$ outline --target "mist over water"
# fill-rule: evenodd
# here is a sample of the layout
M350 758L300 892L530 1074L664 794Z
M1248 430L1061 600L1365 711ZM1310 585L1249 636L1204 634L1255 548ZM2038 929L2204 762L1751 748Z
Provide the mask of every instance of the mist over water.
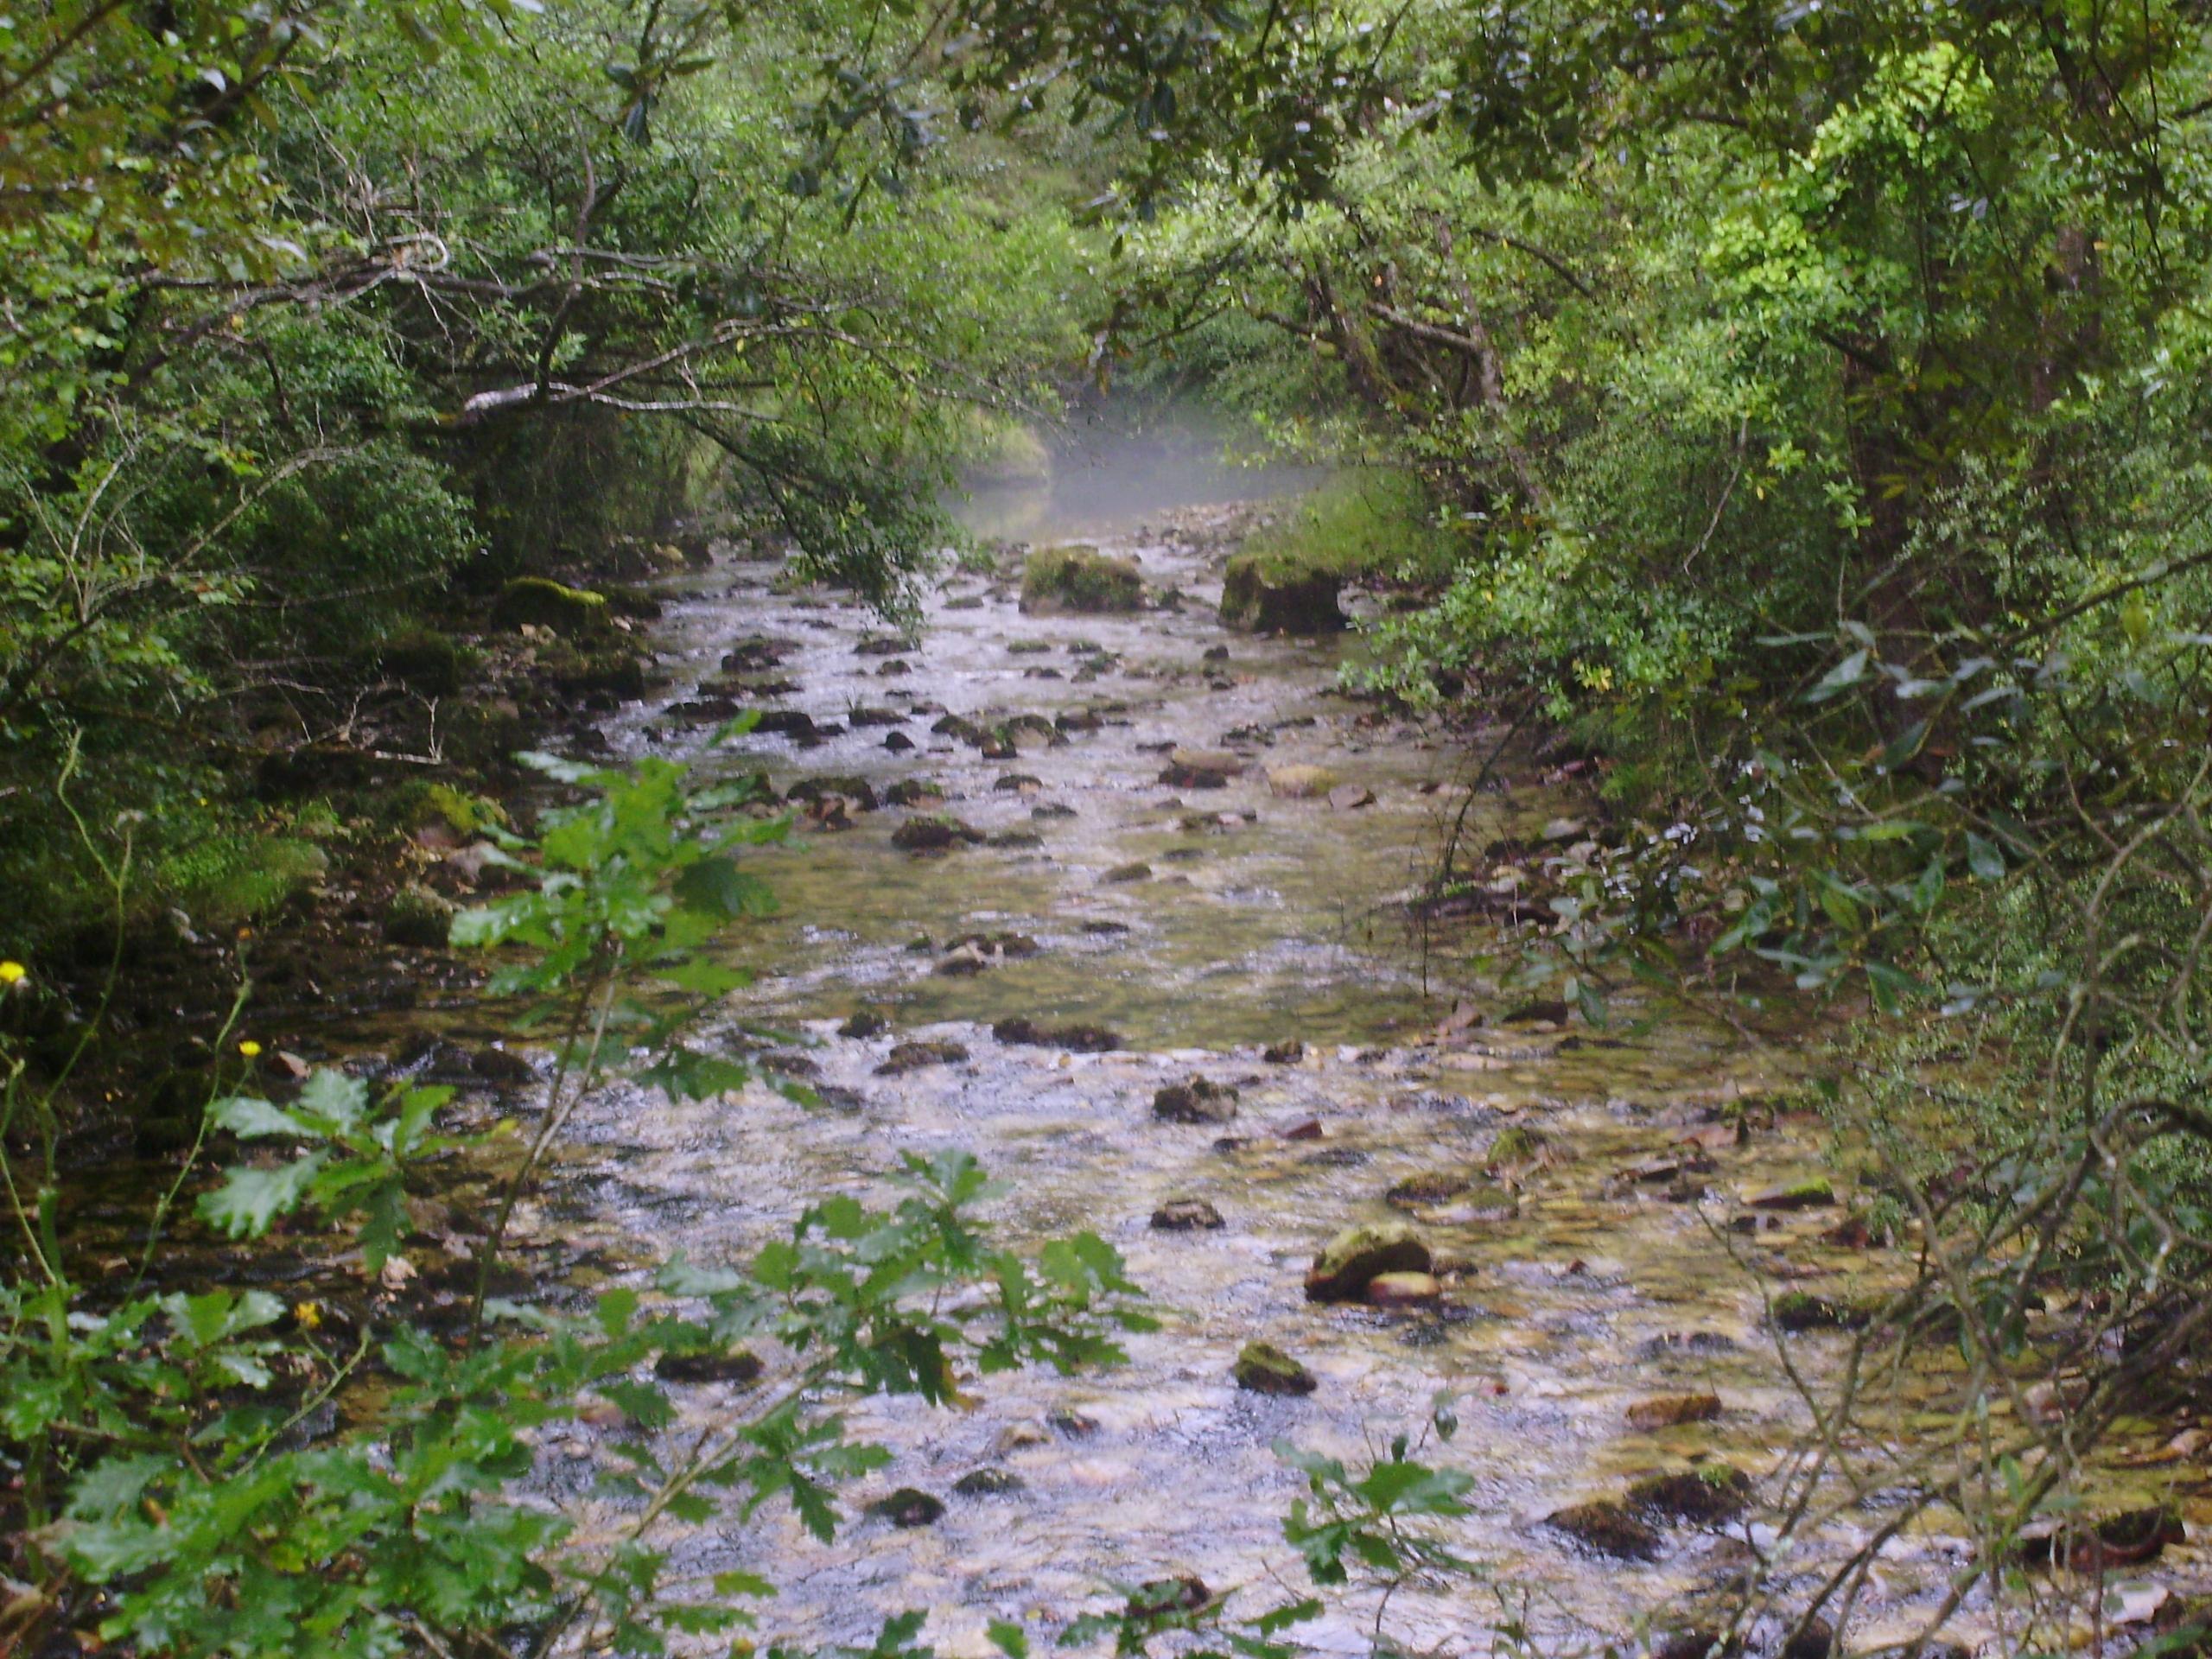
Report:
M976 481L949 504L963 527L985 539L1027 540L1125 535L1176 510L1303 493L1330 475L1325 466L1237 458L1255 448L1249 429L1189 403L1146 406L1118 402L1071 416L1065 424L1039 432L1052 459L1049 477Z

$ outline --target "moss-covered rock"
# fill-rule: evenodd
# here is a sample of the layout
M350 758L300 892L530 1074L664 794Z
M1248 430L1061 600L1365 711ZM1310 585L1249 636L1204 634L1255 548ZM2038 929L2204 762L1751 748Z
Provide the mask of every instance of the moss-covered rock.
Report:
M1563 1509L1547 1516L1544 1525L1571 1538L1595 1554L1616 1560L1648 1561L1657 1559L1663 1543L1658 1533L1624 1505L1614 1500L1599 1499Z
M1026 561L1020 606L1024 613L1128 613L1143 607L1143 582L1135 562L1108 556L1084 544L1068 544L1034 549Z
M1751 1492L1751 1480L1740 1471L1726 1464L1714 1462L1694 1470L1652 1474L1632 1483L1626 1497L1630 1506L1650 1514L1694 1524L1713 1524L1732 1520L1746 1508Z
M448 945L455 910L452 903L428 887L410 882L396 892L385 908L383 921L383 936L392 944L417 948L442 949Z
M1274 566L1262 554L1246 552L1233 556L1227 566L1219 615L1225 626L1250 632L1315 635L1339 632L1349 625L1338 601L1343 580L1334 574L1285 570Z
M611 608L604 594L537 576L519 576L505 583L493 607L493 621L500 627L518 628L526 625L541 626L570 638L589 636L607 627Z
M1319 1302L1361 1300L1373 1281L1383 1274L1429 1273L1433 1263L1430 1249L1414 1230L1401 1223L1358 1224L1338 1233L1318 1255L1304 1281L1307 1300Z
M1313 1393L1318 1383L1309 1369L1270 1342L1255 1341L1244 1344L1235 1363L1232 1372L1239 1387L1249 1391L1281 1395L1302 1395Z

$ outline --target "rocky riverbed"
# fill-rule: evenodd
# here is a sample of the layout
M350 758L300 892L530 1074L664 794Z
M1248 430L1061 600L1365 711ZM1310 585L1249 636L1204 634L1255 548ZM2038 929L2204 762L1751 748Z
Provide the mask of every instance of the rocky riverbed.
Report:
M675 1547L684 1570L773 1567L775 1635L865 1643L889 1611L924 1607L945 1651L982 1654L992 1618L1052 1630L1129 1585L1188 1573L1214 1590L1302 1578L1279 1522L1302 1484L1275 1442L1357 1459L1426 1421L1440 1390L1457 1395L1458 1437L1438 1455L1476 1483L1454 1542L1484 1579L1398 1591L1387 1632L1407 1647L1461 1652L1519 1629L1548 1652L1700 1629L1751 1579L1771 1599L1752 1638L1774 1645L1828 1568L1881 1523L1877 1507L1848 1503L1777 1557L1770 1511L1808 1468L1809 1428L1870 1302L1902 1272L1854 1228L1818 1121L1786 1109L1797 1054L1677 1007L1630 1003L1598 1031L1555 1006L1446 995L1472 940L1424 941L1402 899L1463 817L1471 839L1570 849L1580 803L1538 779L1468 801L1466 747L1336 690L1342 645L1226 633L1216 611L1240 510L1212 507L1099 538L1141 575L1145 608L1112 616L1024 611L1018 562L947 580L905 633L760 563L721 563L671 595L656 639L674 687L606 721L592 745L766 773L799 815L792 842L760 860L784 910L731 949L765 977L729 1014L722 1040L813 1086L822 1103L804 1109L766 1089L683 1107L613 1090L590 1104L522 1230L550 1253L641 1278L652 1261L738 1255L786 1224L803 1196L876 1192L902 1153L968 1148L1010 1185L992 1216L1016 1240L1092 1228L1122 1249L1164 1319L1115 1373L987 1378L968 1411L864 1404L852 1427L895 1449L895 1462L851 1495L855 1524L824 1547L779 1512L694 1528ZM1968 1598L1944 1633L1968 1647L2016 1641L2033 1605L2054 1641L2094 1617L2149 1618L2205 1573L2197 1545L2177 1541L2125 1580L2130 1600L2100 1616L2111 1582ZM1909 1637L1967 1557L1941 1513L1887 1544L1847 1634L1854 1651ZM1942 1420L1949 1377L1933 1362L1885 1378L1882 1402L1831 1449L1864 1484ZM2201 1461L2114 1457L2098 1503L2205 1509ZM1301 1634L1321 1649L1364 1650L1376 1605L1356 1597ZM1385 1245L1340 1284L1316 1257L1352 1227ZM707 734L737 704L772 710L753 734L715 748ZM703 1423L736 1384L704 1382L685 1398ZM563 1446L581 1476L602 1453L582 1427Z

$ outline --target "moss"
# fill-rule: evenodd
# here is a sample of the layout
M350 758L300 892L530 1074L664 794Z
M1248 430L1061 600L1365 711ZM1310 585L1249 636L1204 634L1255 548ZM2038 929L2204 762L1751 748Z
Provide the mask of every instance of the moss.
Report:
M1317 1384L1311 1370L1275 1345L1261 1340L1246 1343L1234 1364L1233 1374L1239 1387L1249 1391L1281 1395L1300 1395L1313 1393Z
M1143 586L1141 574L1134 562L1106 556L1086 544L1071 544L1033 549L1026 562L1020 608L1026 613L1049 613L1063 611L1086 613L1133 613L1143 607Z
M226 836L214 838L188 856L179 858L168 878L180 906L200 923L220 928L254 922L275 912L296 895L313 889L328 872L330 859L321 848L310 841L283 837L268 839Z
M507 582L494 604L492 618L497 626L511 628L536 625L572 637L596 633L607 626L610 609L606 595L537 576L519 576Z
M388 817L393 826L408 834L440 826L463 841L473 840L508 822L501 805L486 798L471 795L441 781L416 780L394 791Z
M1438 527L1433 506L1418 480L1402 471L1363 468L1315 492L1282 518L1254 532L1243 547L1262 578L1279 582L1325 575L1344 581L1370 576L1421 582L1443 580L1452 572L1459 538Z

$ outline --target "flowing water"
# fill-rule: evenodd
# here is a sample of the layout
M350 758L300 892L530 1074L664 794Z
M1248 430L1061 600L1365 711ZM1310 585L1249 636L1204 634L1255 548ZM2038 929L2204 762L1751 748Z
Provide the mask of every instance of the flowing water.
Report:
M933 855L893 848L905 809L853 812L845 829L801 829L760 861L784 906L740 947L767 976L739 1013L780 1028L828 1103L804 1109L766 1090L683 1106L614 1090L588 1106L523 1230L642 1276L652 1260L741 1256L822 1194L878 1196L901 1154L966 1147L1012 1185L988 1214L1016 1241L1089 1227L1119 1247L1164 1319L1118 1370L1068 1379L1041 1372L981 1379L971 1409L866 1403L852 1425L897 1454L849 1505L910 1485L948 1499L938 1523L910 1530L859 1518L824 1547L777 1510L678 1533L679 1570L762 1569L783 1585L763 1634L865 1643L889 1611L926 1608L941 1650L979 1654L994 1618L1052 1630L1128 1584L1187 1572L1260 1605L1306 1589L1279 1521L1303 1483L1271 1449L1278 1440L1358 1460L1425 1421L1440 1389L1458 1392L1459 1435L1435 1456L1473 1478L1472 1513L1452 1535L1490 1582L1407 1587L1389 1602L1388 1631L1408 1648L1466 1651L1516 1617L1553 1652L1619 1637L1738 1574L1770 1533L1673 1527L1656 1562L1603 1560L1542 1523L1565 1504L1619 1493L1635 1475L1729 1461L1771 1490L1808 1419L1761 1318L1777 1287L1863 1293L1881 1273L1865 1253L1821 1242L1839 1212L1818 1207L1734 1230L1746 1192L1821 1172L1818 1129L1789 1116L1736 1149L1715 1122L1787 1084L1793 1058L1675 1008L1635 1008L1612 1034L1488 1006L1484 1022L1440 1036L1422 949L1395 903L1465 807L1474 842L1544 824L1573 804L1534 790L1465 799L1464 750L1332 689L1342 645L1231 636L1217 621L1226 512L1099 486L1086 503L1001 500L1001 519L1041 535L1095 534L1182 603L1132 617L1023 615L1009 578L955 574L931 596L914 644L885 642L880 624L760 564L725 563L691 580L671 606L658 642L683 701L741 639L771 640L788 706L847 728L812 747L758 734L716 749L659 705L632 708L605 728L619 752L678 754L711 771L764 767L779 785L818 774L936 782L949 812L991 839ZM1395 1217L1383 1192L1417 1171L1478 1166L1507 1127L1535 1128L1550 1149L1505 1209L1433 1205L1413 1217L1450 1271L1443 1309L1408 1313L1308 1305L1300 1278L1319 1243L1350 1222ZM1962 1556L1941 1535L1896 1542L1852 1635L1859 1648L1906 1632ZM1230 1363L1256 1337L1302 1358L1319 1381L1305 1399L1239 1391ZM1155 1122L1154 1091L1196 1072L1242 1091L1225 1128ZM1122 1046L1103 1055L999 1043L989 1026L1013 1016L1110 1027ZM1194 791L1160 781L1171 746L1235 749L1249 764L1226 788ZM1271 793L1268 771L1317 764L1375 798L1357 809ZM1625 1417L1637 1401L1707 1389L1725 1403L1718 1421L1638 1432ZM1364 1651L1376 1603L1356 1596L1300 1636L1323 1650ZM943 710L987 724L1035 714L1004 760L931 729ZM957 1042L968 1058L893 1077L876 1074L893 1043ZM1151 1212L1179 1196L1208 1199L1226 1220L1220 1230L1154 1231ZM1791 1342L1791 1359L1817 1383L1848 1339L1821 1332ZM955 950L963 934L1018 934L1039 948L1020 958ZM1018 1476L1018 1491L962 1498L953 1483L985 1466ZM1876 1524L1863 1515L1829 1526L1814 1554L1834 1554ZM684 1409L703 1425L728 1395L714 1385L684 1389ZM890 1028L862 1040L836 1034L862 1007L882 1012ZM1809 1558L1773 1575L1801 1597L1815 1579ZM1700 1130L1713 1167L1671 1170ZM582 1468L601 1453L582 1427L566 1446ZM1968 1639L1991 1628L1972 1605L1953 1627ZM1301 1058L1268 1062L1262 1050L1295 1038ZM1906 1378L1899 1409L1941 1384Z

